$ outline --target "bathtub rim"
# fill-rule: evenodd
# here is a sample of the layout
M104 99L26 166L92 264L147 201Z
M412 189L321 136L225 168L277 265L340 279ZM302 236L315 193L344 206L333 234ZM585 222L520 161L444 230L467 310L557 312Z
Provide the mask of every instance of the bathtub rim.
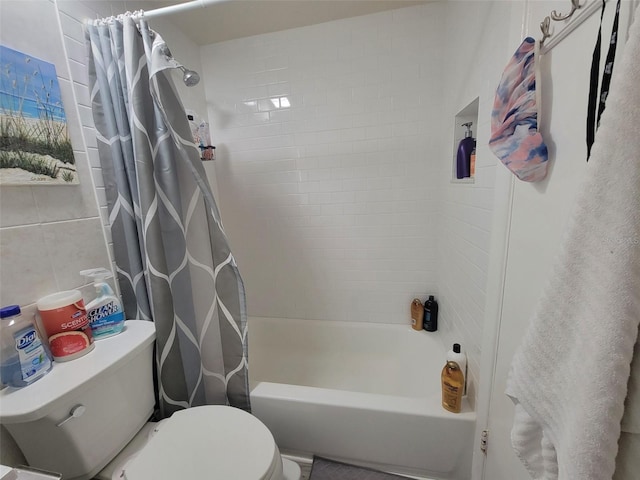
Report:
M297 402L349 408L365 408L369 410L388 413L438 417L460 421L476 422L476 413L471 407L467 397L463 397L461 413L453 413L444 409L441 404L441 395L435 394L425 397L408 397L340 390L309 386L285 384L272 382L256 381L251 384L250 394L266 398L277 400L297 401Z
M429 398L408 398L357 392L347 392L322 388L262 382L258 382L251 391L254 413L272 432L281 451L298 456L309 457L316 454L324 457L424 480L443 479L468 480L467 475L470 471L476 415L467 405L462 413L456 414L446 411L441 405L439 396L434 395ZM366 417L380 418L381 425L388 425L391 418L398 429L391 439L387 438L386 445L380 446L380 438L368 448L364 456L360 448L351 449L356 437L344 444L339 443L350 438L352 432L364 431L372 425ZM442 445L451 445L457 451L452 458L439 466L425 459L423 453L411 453L414 447L430 436L416 436L416 431L410 427L406 437L401 433L409 425L420 424L420 432L428 432L432 425L445 436L438 435L423 445L432 456L429 442L435 441ZM326 422L316 425L316 419L331 412L341 412L337 417L346 414L347 427L341 420L337 423L326 416ZM388 457L385 452L396 451L397 445L404 445L414 446ZM338 443L327 439L328 434L337 435ZM311 440L307 433L319 429ZM397 436L405 437L399 442Z

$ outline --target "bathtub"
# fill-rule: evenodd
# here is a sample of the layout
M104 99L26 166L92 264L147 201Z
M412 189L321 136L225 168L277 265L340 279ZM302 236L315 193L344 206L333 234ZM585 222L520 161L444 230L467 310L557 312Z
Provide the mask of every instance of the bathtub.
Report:
M282 319L259 317L250 317L249 322L249 365L252 411L270 429L281 451L305 455L316 454L389 471L449 480L468 480L470 476L475 416L465 399L462 414L452 414L441 407L440 373L446 353L436 335L412 330L410 326L350 322Z

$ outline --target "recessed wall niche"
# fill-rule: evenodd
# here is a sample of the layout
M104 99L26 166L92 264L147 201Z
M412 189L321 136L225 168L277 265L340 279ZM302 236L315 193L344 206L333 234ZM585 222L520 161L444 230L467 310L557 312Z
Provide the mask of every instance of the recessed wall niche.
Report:
M454 135L452 151L452 166L451 183L474 183L475 171L475 141L477 137L476 133L478 124L479 97L477 97L457 113L454 119ZM458 158L458 153L465 136L470 129L474 142L466 141L461 151L461 162ZM471 159L472 150L474 153Z

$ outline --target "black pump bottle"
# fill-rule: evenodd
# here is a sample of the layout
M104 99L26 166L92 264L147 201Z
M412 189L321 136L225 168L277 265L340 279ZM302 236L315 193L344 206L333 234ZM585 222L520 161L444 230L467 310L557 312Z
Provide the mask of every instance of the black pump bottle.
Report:
M433 295L428 297L430 298L424 303L424 313L423 326L424 330L431 332L435 332L437 329L438 308L438 304Z

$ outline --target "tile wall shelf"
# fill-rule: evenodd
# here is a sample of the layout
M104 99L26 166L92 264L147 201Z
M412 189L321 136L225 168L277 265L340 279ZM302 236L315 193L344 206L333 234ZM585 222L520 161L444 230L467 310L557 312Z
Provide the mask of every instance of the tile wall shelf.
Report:
M454 119L454 133L451 162L451 183L468 184L473 184L475 180L473 175L465 178L456 179L456 163L458 147L461 140L465 137L466 128L462 125L471 121L472 123L471 129L473 133L473 138L477 138L478 118L479 98L477 97L457 113Z

